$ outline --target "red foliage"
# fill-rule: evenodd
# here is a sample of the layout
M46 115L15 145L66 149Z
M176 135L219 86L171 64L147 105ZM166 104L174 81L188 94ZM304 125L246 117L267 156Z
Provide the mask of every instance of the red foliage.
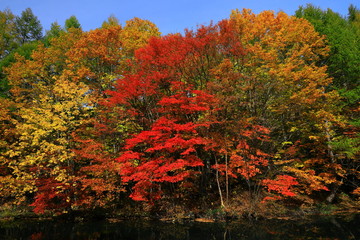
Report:
M153 125L151 130L142 132L136 135L132 138L128 140L125 148L128 149L117 160L121 164L120 172L123 177L122 180L125 182L133 181L137 184L133 187L134 193L129 196L136 200L155 200L159 198L160 194L158 183L165 182L177 182L182 181L195 172L192 168L203 165L202 160L196 156L196 148L200 147L206 143L205 139L197 136L196 124L191 123L179 124L165 117L159 119Z
M207 144L207 140L199 135L198 130L200 128L208 126L208 123L196 122L196 119L192 118L186 121L186 115L204 112L210 110L213 97L200 91L189 91L162 98L158 104L162 106L158 111L165 114L154 122L149 130L141 132L126 141L125 150L120 157L116 159L121 164L120 173L124 182L135 181L134 192L129 196L136 200L152 201L160 198L161 192L158 184L165 182L176 183L184 180L196 172L194 168L203 165L202 161L197 155L197 149L202 147ZM195 120L195 122L190 121Z
M33 211L38 214L44 213L45 210L51 210L60 211L60 212L65 209L69 209L71 205L71 201L70 197L71 195L71 191L70 184L65 184L58 181L52 178L48 178L44 179L37 179L37 184L38 190L35 197L35 201L30 205L34 207Z
M198 153L201 148L209 150L213 145L209 137L203 134L216 122L216 113L219 109L217 97L204 91L212 68L221 62L224 56L240 57L245 53L230 21L222 21L220 24L200 27L196 32L186 31L184 36L178 34L151 39L146 47L136 51L134 69L132 73L125 74L123 78L118 80L116 90L106 92L111 96L107 104L111 106L118 104L125 107L125 111L132 117L135 117L143 130L126 141L125 150L117 160L121 164L120 173L124 182L135 182L131 196L135 200L154 200L161 196L159 184L163 182L169 182L173 183L183 181L196 172L195 167L202 166L203 161Z
M220 156L224 157L225 153L229 158L228 165L224 164L216 164L212 166L215 170L216 169L222 173L226 173L235 178L240 176L248 180L253 177L262 172L260 168L268 165L268 161L269 155L261 150L260 147L253 143L253 141L257 141L264 142L268 141L268 136L269 130L262 126L248 123L240 125L243 129L239 131L236 137L238 139L233 139L231 142L231 146L237 146L234 148L230 146L228 150L223 149L224 145L221 138L216 140L217 144L214 148Z
M76 154L76 158L78 169L73 179L77 183L73 185L77 187L77 201L73 204L78 205L82 205L86 207L92 207L106 205L106 200L113 199L117 193L123 190L120 181L120 177L117 173L118 166L104 149L104 145L92 139L82 139L74 134L73 133L74 140L77 144L77 149L72 150Z
M268 190L268 192L274 192L278 194L281 194L282 197L292 197L296 196L296 193L291 190L291 187L299 184L294 177L287 175L278 175L275 180L267 179L263 180L262 183ZM274 198L272 197L267 197L263 200L279 199L281 199L282 198L278 196Z

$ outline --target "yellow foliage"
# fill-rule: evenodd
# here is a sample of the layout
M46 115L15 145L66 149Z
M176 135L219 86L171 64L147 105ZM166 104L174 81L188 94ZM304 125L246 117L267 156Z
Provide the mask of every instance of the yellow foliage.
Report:
M145 46L145 45L151 37L159 37L160 35L159 29L157 28L155 24L147 20L143 20L136 17L126 22L126 24L122 30L120 34L122 40L124 44L125 50L126 51L133 55L133 52L141 47Z
M51 39L49 46L39 45L28 60L19 55L15 55L16 60L5 72L11 86L12 101L0 99L0 123L6 122L6 128L0 127L0 133L7 137L0 140L0 162L9 174L1 178L0 195L7 196L4 192L8 190L9 196L14 196L18 199L24 199L25 192L36 192L35 179L44 178L51 178L66 185L71 181L73 172L77 164L74 151L75 145L72 134L85 124L91 123L91 119L97 111L96 107L100 98L104 95L103 91L112 88L117 78L121 77L124 70L125 60L132 57L136 49L145 45L150 37L161 35L153 23L138 18L128 21L124 30L117 24L85 33L78 29L72 29L56 38Z

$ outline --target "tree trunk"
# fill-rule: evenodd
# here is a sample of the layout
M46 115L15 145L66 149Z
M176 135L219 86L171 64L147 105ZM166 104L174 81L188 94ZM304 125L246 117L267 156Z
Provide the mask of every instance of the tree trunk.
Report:
M219 194L222 208L223 207L225 207L223 199L223 197L220 184L219 179L219 172L217 168L216 170L216 178ZM215 163L217 167L218 164L217 159L215 156Z
M229 185L228 170L228 156L226 152L225 158L226 172L225 171L226 177L226 203L228 206L229 196Z
M331 137L330 128L328 120L325 120L325 124L324 125L325 129L325 133L327 141L327 148L331 163L335 163L336 162L335 155L332 148L331 144L330 144L332 140L331 141ZM331 191L328 197L326 198L327 202L332 203L336 196L337 191L339 188L342 182L342 180L341 179L341 183L335 184L334 185L331 189Z

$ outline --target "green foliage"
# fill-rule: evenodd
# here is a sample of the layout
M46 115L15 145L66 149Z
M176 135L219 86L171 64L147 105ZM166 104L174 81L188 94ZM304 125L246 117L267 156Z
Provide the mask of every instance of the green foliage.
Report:
M102 24L102 28L107 28L115 26L120 26L119 20L113 15L110 15L107 20L108 21L104 21Z
M77 16L72 15L70 18L66 19L65 24L65 30L68 31L69 31L70 28L76 28L81 29L81 25L76 17Z
M0 219L6 219L10 220L22 218L28 218L35 217L35 214L31 212L29 208L28 207L18 206L6 206L6 205L0 207ZM1 223L4 224L4 222Z
M358 11L357 7L352 4L351 4L348 9L348 19L351 23L352 22L356 21L357 17L357 14L359 14L359 9Z
M360 74L360 36L355 27L345 18L339 14L334 12L330 9L324 10L309 4L305 8L301 7L297 10L295 16L297 17L304 18L311 22L319 33L326 36L331 51L328 57L323 59L321 63L327 65L329 75L334 78L333 81L334 88L343 88L347 90L353 89L355 87L359 84ZM354 6L350 6L350 12L349 21L355 20L356 10Z
M16 33L15 15L8 9L3 10L5 11L0 11L0 59L4 58L6 56L14 49L18 47L18 41Z
M223 207L219 207L219 208L212 209L208 209L205 214L205 218L208 219L224 220L225 219L227 214L224 208Z
M347 18L335 13L331 9L323 10L312 5L308 5L305 7L301 7L296 12L296 16L306 19L311 22L319 33L325 36L331 51L329 55L321 60L318 64L326 64L328 67L327 72L329 76L333 78L333 82L326 90L336 89L342 98L332 104L333 109L338 109L341 113L337 123L331 131L326 130L327 134L327 142L329 146L328 152L332 157L332 164L340 164L342 169L347 173L336 170L339 179L346 179L359 174L360 135L358 134L360 125L360 113L359 108L360 94L360 11L353 5L349 5L349 13ZM358 181L346 180L342 184L351 188L358 186Z
M26 58L26 59L30 59L32 53L36 48L38 44L37 42L29 42L31 43L26 43L14 50L8 55L4 58L0 60L0 97L4 97L8 96L8 90L9 92L11 86L9 85L6 74L4 73L4 69L9 66L16 61L15 56L17 54Z
M325 215L329 215L333 213L333 212L337 210L337 206L332 204L324 203L320 203L316 206L317 208L317 210L320 214Z
M332 144L333 147L339 154L343 154L342 158L343 157L350 158L354 158L360 151L360 133L359 135L358 133L356 138L350 138L346 136L341 136L336 139L335 140Z
M46 36L45 34L44 42L46 46L49 46L50 44L51 39L56 38L60 36L60 34L64 32L64 30L57 22L53 22L51 25L51 26L50 30L46 31Z
M22 12L21 16L17 16L13 15L11 11L7 9L0 12L0 50L1 48L0 57L0 97L4 97L8 95L8 92L10 88L8 81L4 73L4 69L12 64L15 60L15 54L23 56L27 59L30 59L31 53L35 49L37 44L34 41L42 39L42 27L39 21L30 8L28 8Z
M32 41L42 39L43 36L42 31L43 29L37 17L35 16L30 8L28 8L22 12L20 17L16 17L15 24L16 22L16 30L21 44Z

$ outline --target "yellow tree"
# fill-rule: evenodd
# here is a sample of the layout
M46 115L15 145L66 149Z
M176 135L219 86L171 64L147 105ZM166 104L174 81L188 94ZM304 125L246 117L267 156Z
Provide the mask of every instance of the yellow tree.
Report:
M76 208L83 205L90 206L102 205L114 197L121 187L117 182L118 178L113 172L115 166L110 163L111 159L106 157L109 151L115 152L110 138L114 136L114 130L110 133L102 128L105 117L109 117L105 108L98 104L106 96L102 91L111 88L115 79L121 77L129 51L125 49L121 36L122 30L121 26L116 25L84 33L79 29L73 28L61 33L59 37L52 38L48 47L39 44L29 60L16 55L16 62L7 69L8 78L11 85L12 103L11 116L4 111L3 121L8 121L9 131L14 137L12 141L6 140L1 153L6 179L2 185L2 189L10 189L8 198L14 197L19 203L32 193L35 197L33 205L36 212L42 212L47 209L52 210L67 210ZM115 122L115 129L121 123ZM91 144L85 144L88 140Z
M124 44L124 49L127 56L133 56L136 49L138 49L146 45L149 39L153 37L159 37L161 33L159 31L155 24L147 20L140 19L136 17L128 21L127 21L121 33L121 38Z
M14 200L14 198L23 196L15 193L20 191L17 191L22 188L23 184L15 178L12 174L12 170L9 164L8 158L5 153L8 151L9 145L16 141L15 135L14 124L12 120L13 115L10 109L11 109L14 104L10 99L0 98L0 110L1 108L0 117L0 171L0 190L1 202L4 203Z
M33 106L22 107L17 110L17 120L15 129L17 133L17 141L10 145L6 155L10 158L9 166L12 170L12 174L25 183L22 192L36 192L36 211L41 212L52 200L61 201L67 205L71 204L70 194L65 192L74 187L73 175L75 171L75 166L73 149L70 133L79 127L87 117L91 109L91 104L86 93L88 89L83 83L77 84L67 80L60 79L55 81L53 85L47 88L47 93L41 93L38 98L33 100L34 104Z
M66 173L74 170L73 158L74 154L71 149L71 138L70 133L80 126L87 117L92 105L87 94L88 88L84 83L70 81L72 80L61 75L64 68L67 50L82 32L75 30L54 40L48 49L41 45L34 51L30 60L17 56L14 64L7 69L8 78L11 85L12 103L7 107L12 117L7 119L8 132L12 133L14 139L6 141L7 148L1 154L8 171L8 184L1 185L8 189L9 197L14 197L17 203L23 201L27 193L38 193L43 186L41 179L50 179L60 185L48 185L48 191L53 191L59 194L64 190L61 186L68 186L70 174Z

